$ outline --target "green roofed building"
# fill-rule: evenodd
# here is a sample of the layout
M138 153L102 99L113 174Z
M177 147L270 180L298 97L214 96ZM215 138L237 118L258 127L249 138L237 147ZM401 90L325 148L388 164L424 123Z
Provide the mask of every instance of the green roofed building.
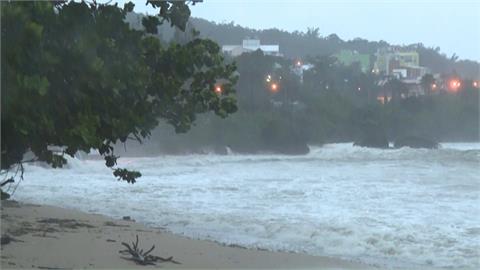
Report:
M340 63L344 65L349 66L356 62L358 62L360 65L362 71L365 72L369 71L370 67L370 55L366 54L361 54L356 51L348 50L341 50L340 52L334 55Z

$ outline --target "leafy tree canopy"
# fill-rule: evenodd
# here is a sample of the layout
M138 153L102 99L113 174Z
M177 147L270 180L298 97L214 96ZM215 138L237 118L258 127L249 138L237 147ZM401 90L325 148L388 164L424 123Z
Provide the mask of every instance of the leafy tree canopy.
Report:
M130 2L122 8L116 5L81 2L1 2L1 13L1 136L1 169L5 170L22 163L24 154L30 150L36 156L35 160L44 161L54 167L61 167L66 163L65 154L73 157L77 151L97 150L105 158L106 166L114 169L114 176L133 184L140 173L116 167L116 157L113 152L113 144L132 138L139 141L144 140L161 119L174 126L177 132L186 132L195 120L196 114L212 111L223 118L236 111L236 101L233 96L236 79L234 64L225 64L218 45L210 40L196 38L184 45L174 44L164 47L154 35L158 26L165 21L184 30L190 11L185 1L146 1L151 5L159 9L159 16L143 18L144 30L132 30L124 20L126 15L133 10L134 4ZM215 92L214 87L222 82L222 93Z

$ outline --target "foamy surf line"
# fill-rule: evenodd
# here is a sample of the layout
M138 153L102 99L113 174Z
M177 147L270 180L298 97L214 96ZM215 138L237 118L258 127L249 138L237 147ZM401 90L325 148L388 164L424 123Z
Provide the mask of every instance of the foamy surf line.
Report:
M314 149L308 156L242 155L223 156L209 155L181 156L163 156L155 158L123 158L118 161L127 163L129 168L141 170L144 176L134 186L116 182L100 160L75 160L69 169L51 170L36 166L27 166L26 179L17 192L18 199L39 203L58 205L115 217L129 215L150 226L164 227L175 233L190 237L255 248L289 251L345 258L394 267L475 269L479 267L480 232L478 215L480 211L478 166L480 144L449 144L438 150L420 150L405 148L394 150L382 150L353 147L349 144L336 144Z

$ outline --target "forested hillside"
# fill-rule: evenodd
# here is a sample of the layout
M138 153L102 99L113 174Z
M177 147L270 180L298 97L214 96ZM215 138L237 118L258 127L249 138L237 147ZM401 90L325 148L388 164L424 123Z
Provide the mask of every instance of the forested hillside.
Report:
M374 55L377 49L397 44L390 44L385 41L369 41L360 37L352 40L343 40L333 33L322 33L319 28L310 28L305 32L296 31L294 32L289 32L277 29L273 29L259 30L243 27L233 22L227 23L217 23L200 18L191 17L185 33L174 29L165 24L160 27L158 36L165 41L182 38L189 35L192 29L199 31L201 37L209 38L215 41L220 45L227 45L240 44L244 38L248 37L261 39L262 44L279 44L281 53L288 58L304 58L308 56L327 55L331 55L336 53L343 49L354 50L366 54ZM448 56L441 52L441 48L437 47L426 47L421 43L402 46L406 49L416 50L420 56L420 65L428 68L434 73L447 74L452 73L456 73L464 78L473 79L480 79L480 63L469 60L459 60L457 55ZM127 15L127 21L135 28L141 27L141 14L131 13Z
M219 24L199 18L190 18L191 25L200 32L201 36L207 37L217 42L221 45L230 44L240 44L243 38L248 37L252 37L259 38L263 44L280 44L280 52L289 58L293 58L320 55L331 55L343 49L355 50L359 52L372 55L380 48L395 44L390 44L384 41L370 41L360 38L346 41L341 39L335 34L329 34L320 32L319 28L311 28L304 32L297 31L292 33L276 29L258 30L247 28L237 25L232 22L227 24ZM422 43L405 46L405 48L416 49L420 56L420 65L427 67L434 73L449 73L456 72L461 76L465 78L476 79L480 79L480 63L468 60L458 60L457 55L448 56L442 53L439 47L433 48L425 47Z

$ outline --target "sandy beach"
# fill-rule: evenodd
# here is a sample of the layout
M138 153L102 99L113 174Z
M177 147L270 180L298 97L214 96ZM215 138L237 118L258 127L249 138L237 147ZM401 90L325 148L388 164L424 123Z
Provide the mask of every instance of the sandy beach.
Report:
M104 216L51 206L29 204L12 201L3 201L1 208L1 233L5 242L5 235L9 236L8 243L2 243L1 252L1 269L14 268L63 269L84 268L114 268L118 269L145 268L155 268L159 267L163 269L174 268L234 269L249 268L281 268L340 269L372 269L372 267L353 262L345 261L333 258L298 254L245 249L240 247L231 247L208 241L194 240L171 234L159 228L149 228L133 221L123 220L115 220ZM143 266L127 259L130 255L123 255L118 252L125 249L120 242L126 242L130 243L135 240L137 234L139 238L139 247L146 250L155 245L154 249L151 254L165 258L173 256L173 260L181 263L162 262L152 266Z

